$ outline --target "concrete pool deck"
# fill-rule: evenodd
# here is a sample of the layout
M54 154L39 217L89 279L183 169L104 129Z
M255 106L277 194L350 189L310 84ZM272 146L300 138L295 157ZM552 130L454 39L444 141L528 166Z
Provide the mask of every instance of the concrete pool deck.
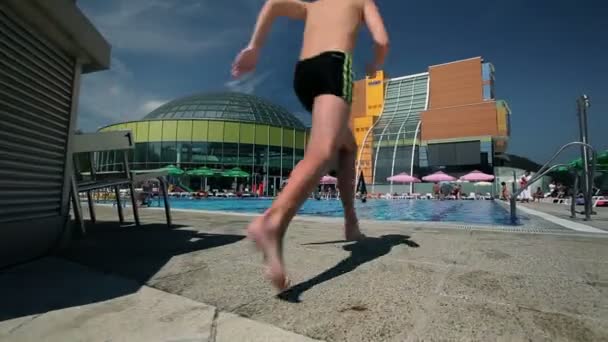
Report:
M519 206L548 214L561 219L576 223L582 224L601 230L608 232L608 207L603 207L593 208L595 214L591 216L591 221L584 221L584 214L580 214L584 210L583 206L576 206L577 213L576 218L570 218L570 205L547 203L528 203L526 204L519 204Z
M210 341L304 341L312 339L331 341L405 341L432 340L596 341L608 339L608 234L587 234L554 227L546 232L504 232L446 224L364 221L361 227L370 238L360 243L341 243L340 220L302 217L295 220L286 237L286 261L294 286L279 299L261 276L261 257L242 236L250 216L174 211L174 221L179 227L166 229L162 210L142 209L142 228L106 222L88 225L89 234L58 256L44 259L0 272L3 302L0 308L0 339L27 341L47 340ZM117 221L115 211L110 207L97 207L98 220Z

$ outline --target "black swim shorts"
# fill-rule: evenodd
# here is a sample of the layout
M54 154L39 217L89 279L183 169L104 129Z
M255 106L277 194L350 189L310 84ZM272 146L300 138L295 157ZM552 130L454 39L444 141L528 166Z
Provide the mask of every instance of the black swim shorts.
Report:
M295 68L294 85L295 92L303 106L311 113L315 97L326 94L334 95L342 98L350 105L352 101L352 55L339 51L327 51L313 57L301 60L297 64Z

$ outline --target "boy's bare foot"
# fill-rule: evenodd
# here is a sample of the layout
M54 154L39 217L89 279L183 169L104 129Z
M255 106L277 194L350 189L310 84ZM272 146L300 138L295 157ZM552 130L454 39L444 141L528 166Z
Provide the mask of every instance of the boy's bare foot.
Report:
M358 220L355 214L353 213L346 216L345 221L345 240L350 241L358 241L364 239L365 235L360 231Z
M282 255L282 237L280 233L280 224L273 221L267 211L265 214L255 219L247 228L248 237L254 241L257 247L264 254L265 270L265 275L278 290L282 291L288 288L290 284L285 272Z

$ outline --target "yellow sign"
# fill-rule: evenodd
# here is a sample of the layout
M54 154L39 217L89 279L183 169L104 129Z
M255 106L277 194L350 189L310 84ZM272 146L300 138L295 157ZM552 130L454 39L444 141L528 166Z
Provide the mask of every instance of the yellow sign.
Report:
M366 87L366 116L376 116L380 115L382 110L384 99L384 71L377 71L375 77L371 78L367 78Z

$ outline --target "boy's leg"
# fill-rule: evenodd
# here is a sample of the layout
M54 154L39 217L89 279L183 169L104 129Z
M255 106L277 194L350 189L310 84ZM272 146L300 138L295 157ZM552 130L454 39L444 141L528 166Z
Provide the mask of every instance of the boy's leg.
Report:
M287 229L288 224L320 179L331 159L343 144L344 131L347 127L349 116L348 104L341 98L333 95L322 95L315 98L312 119L311 138L304 158L293 170L289 181L284 190L276 199L270 209L251 223L248 228L248 234L253 239L264 254L267 270L267 276L277 288L284 289L288 286L283 263L282 250L282 239Z
M339 151L337 176L338 180L338 188L340 189L342 205L343 205L345 224L345 240L357 240L363 237L359 229L358 221L354 205L354 196L355 168L356 144L351 131L347 128L344 134L345 143Z

